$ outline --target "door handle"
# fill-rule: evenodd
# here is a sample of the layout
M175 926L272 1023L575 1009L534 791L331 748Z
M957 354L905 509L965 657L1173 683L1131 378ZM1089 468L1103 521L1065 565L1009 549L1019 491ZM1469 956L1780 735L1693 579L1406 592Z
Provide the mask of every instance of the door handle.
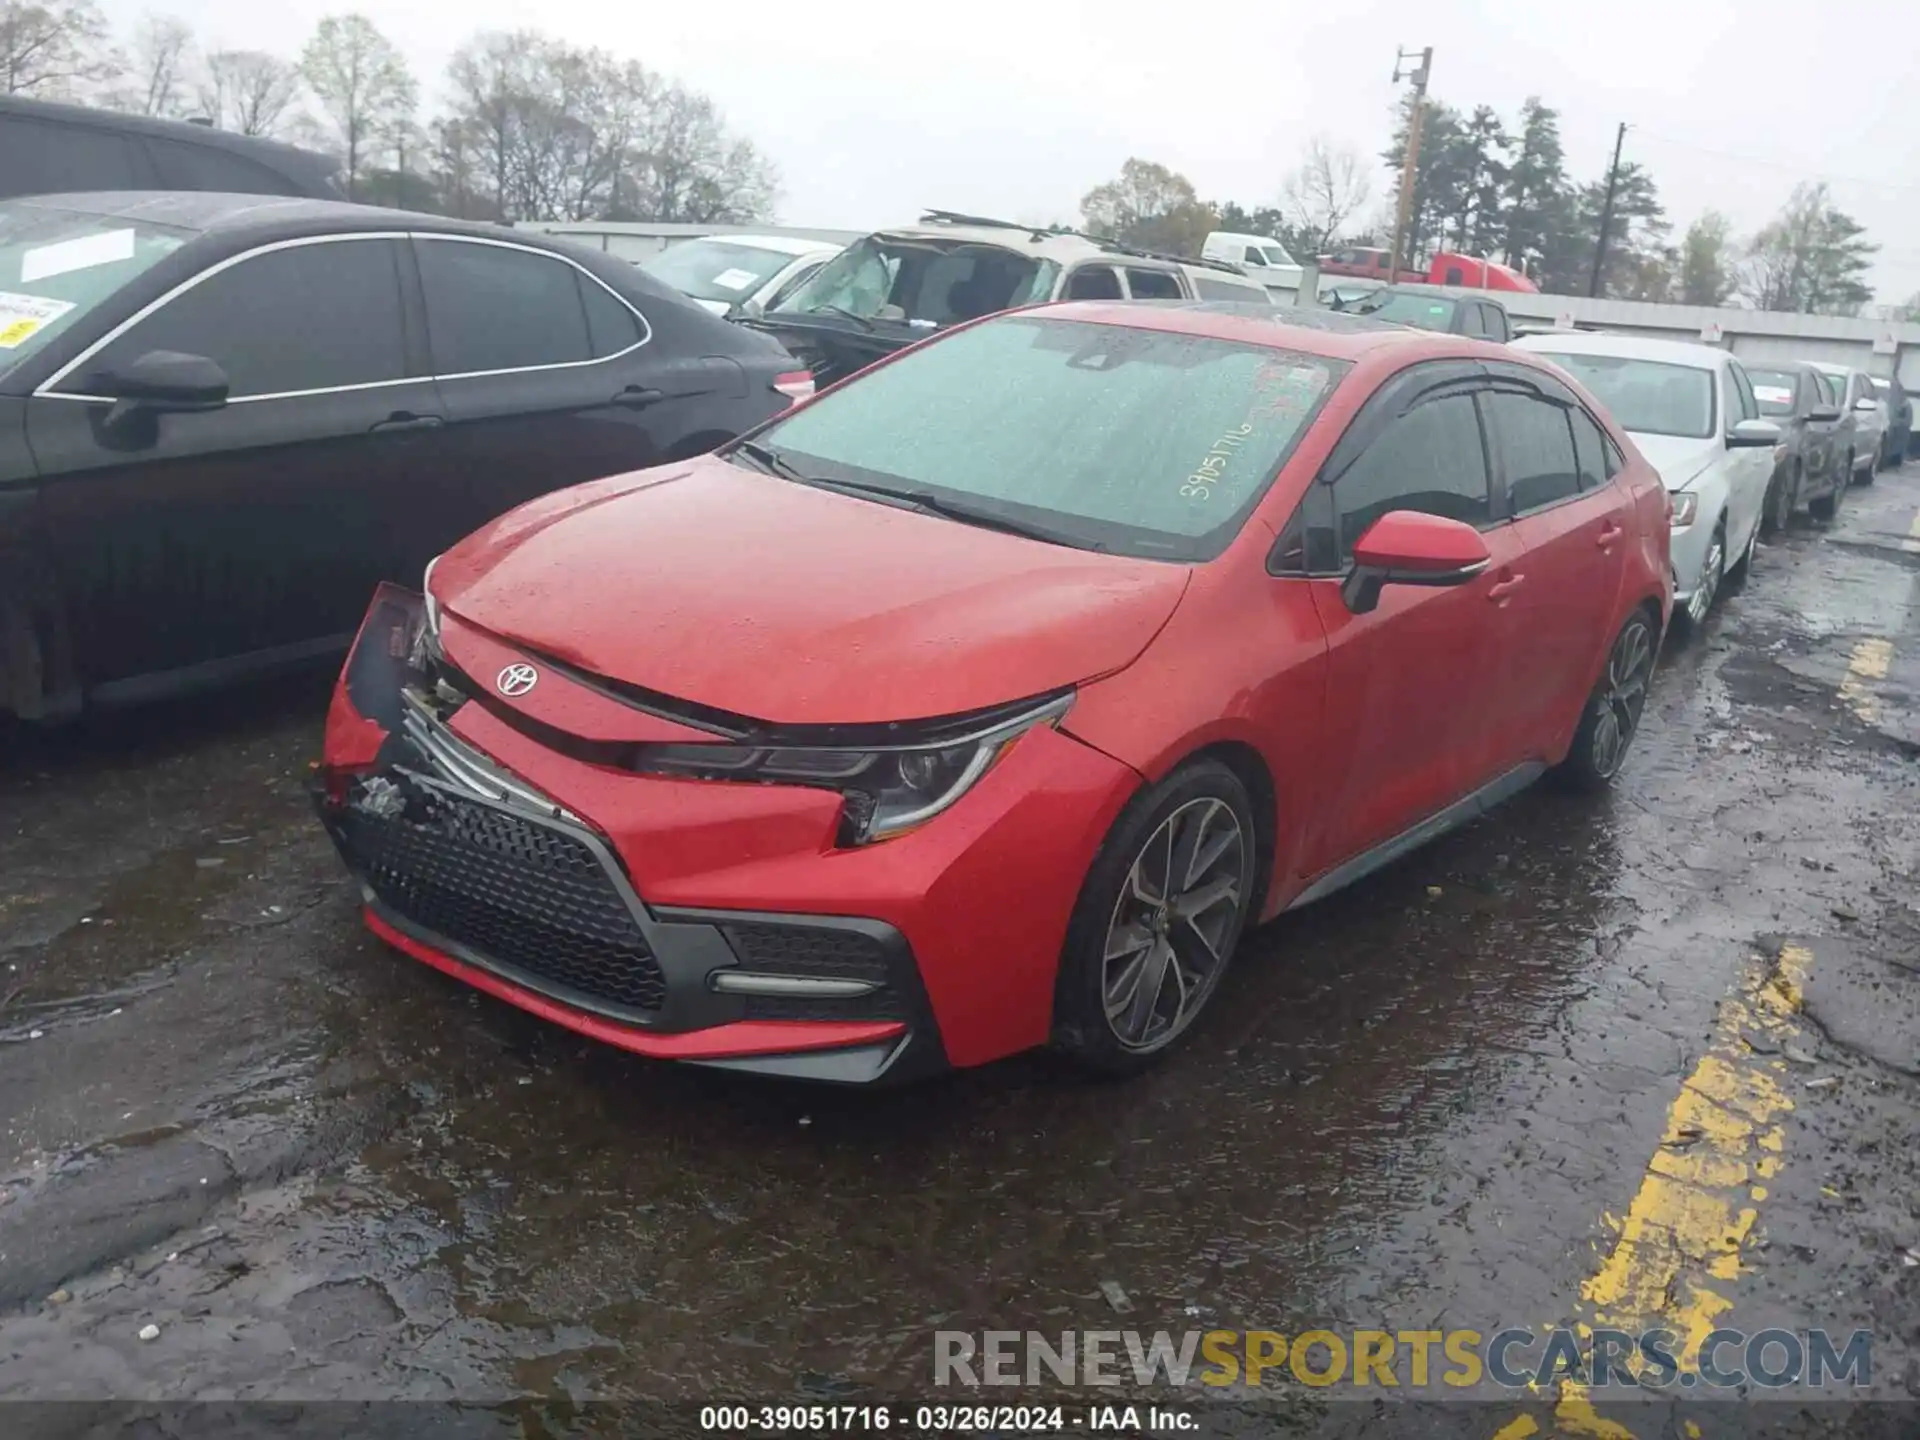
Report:
M1607 525L1599 534L1596 541L1598 548L1604 552L1609 551L1624 532L1623 527L1616 522L1610 520Z
M626 408L643 409L667 398L665 392L659 389L636 386L628 386L612 397L612 403Z
M400 412L371 427L371 434L390 434L437 429L443 425L442 417L431 415L416 415L406 412Z
M1498 581L1490 587L1487 593L1488 599L1500 604L1522 585L1525 577L1521 574L1514 574L1506 578Z

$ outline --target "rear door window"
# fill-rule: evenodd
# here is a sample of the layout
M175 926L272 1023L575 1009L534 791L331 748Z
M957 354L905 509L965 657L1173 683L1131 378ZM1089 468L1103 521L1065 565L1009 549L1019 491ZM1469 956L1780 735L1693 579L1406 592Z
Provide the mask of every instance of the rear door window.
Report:
M1463 307L1463 318L1462 333L1471 338L1488 338L1489 334L1485 327L1483 308L1477 304L1471 304Z
M1573 435L1565 407L1520 391L1494 390L1482 396L1491 442L1506 493L1506 513L1511 516L1523 515L1578 495L1581 485Z
M1117 272L1111 266L1096 264L1078 267L1070 274L1063 298L1070 300L1117 300L1126 298Z
M232 398L279 396L404 379L407 375L397 259L399 242L387 239L351 239L293 246L258 254L211 275L167 303L110 344L85 367L86 373L117 372L149 351L166 350L210 357L227 371Z
M1135 299L1180 299L1184 297L1178 278L1171 273L1157 270L1129 267L1125 273L1131 297Z
M1581 408L1567 411L1573 437L1580 488L1587 491L1602 486L1615 472L1607 454L1609 443L1597 422Z
M1341 560L1350 562L1355 543L1381 515L1396 510L1413 510L1483 526L1491 522L1492 510L1487 459L1473 397L1464 390L1426 400L1387 427L1338 478L1334 486Z
M594 347L576 269L559 258L506 246L417 235L415 245L427 309L428 327L436 374L447 377L584 362L594 358Z

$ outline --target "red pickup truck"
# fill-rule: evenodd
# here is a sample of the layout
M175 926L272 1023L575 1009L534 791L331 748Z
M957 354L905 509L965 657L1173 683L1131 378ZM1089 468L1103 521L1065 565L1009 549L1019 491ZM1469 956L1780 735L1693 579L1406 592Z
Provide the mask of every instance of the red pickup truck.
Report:
M1387 283L1418 283L1459 286L1501 291L1538 293L1538 287L1521 272L1495 261L1444 251L1435 255L1426 270L1390 270L1391 252L1373 247L1345 247L1319 259L1319 268L1323 275L1365 277Z

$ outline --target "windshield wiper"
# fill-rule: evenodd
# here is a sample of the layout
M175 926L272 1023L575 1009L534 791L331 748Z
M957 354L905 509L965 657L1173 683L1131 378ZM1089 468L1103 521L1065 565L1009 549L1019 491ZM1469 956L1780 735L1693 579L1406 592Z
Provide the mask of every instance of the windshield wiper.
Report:
M808 484L822 483L796 468L773 448L753 440L736 441L729 454L744 454L764 471L786 478Z
M1054 529L1011 518L1000 513L953 502L923 489L898 489L854 480L814 478L811 482L822 487L896 503L906 508L979 527L1076 548L1105 551L1105 544Z
M817 304L809 307L809 313L830 312L853 321L870 333L876 328L870 319L839 305L830 304Z

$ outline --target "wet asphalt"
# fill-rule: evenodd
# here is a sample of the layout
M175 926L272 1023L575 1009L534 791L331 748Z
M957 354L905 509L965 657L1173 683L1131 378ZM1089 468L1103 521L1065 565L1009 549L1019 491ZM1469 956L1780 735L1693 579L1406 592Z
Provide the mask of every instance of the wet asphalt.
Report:
M1615 794L1594 801L1540 789L1343 894L1252 935L1210 1016L1168 1064L1130 1083L1089 1083L1039 1056L884 1094L803 1088L649 1063L591 1044L446 981L371 939L302 790L329 682L324 675L99 720L67 733L0 730L0 1399L819 1398L926 1391L935 1329L1498 1328L1592 1322L1594 1288L1659 1157L1696 1143L1674 1109L1711 1054L1765 1069L1787 1110L1719 1324L1873 1331L1873 1395L1920 1397L1920 464L1852 492L1833 526L1803 522L1771 545L1699 635L1669 641L1635 753ZM1741 1006L1761 986L1792 995L1784 1019L1764 1033ZM1514 1409L1448 1412L1461 1433L1492 1434ZM1536 1403L1536 1433L1602 1434ZM1855 1420L1813 1407L1811 1431L1849 1434ZM1653 1307L1685 1308L1685 1285L1670 1280Z

